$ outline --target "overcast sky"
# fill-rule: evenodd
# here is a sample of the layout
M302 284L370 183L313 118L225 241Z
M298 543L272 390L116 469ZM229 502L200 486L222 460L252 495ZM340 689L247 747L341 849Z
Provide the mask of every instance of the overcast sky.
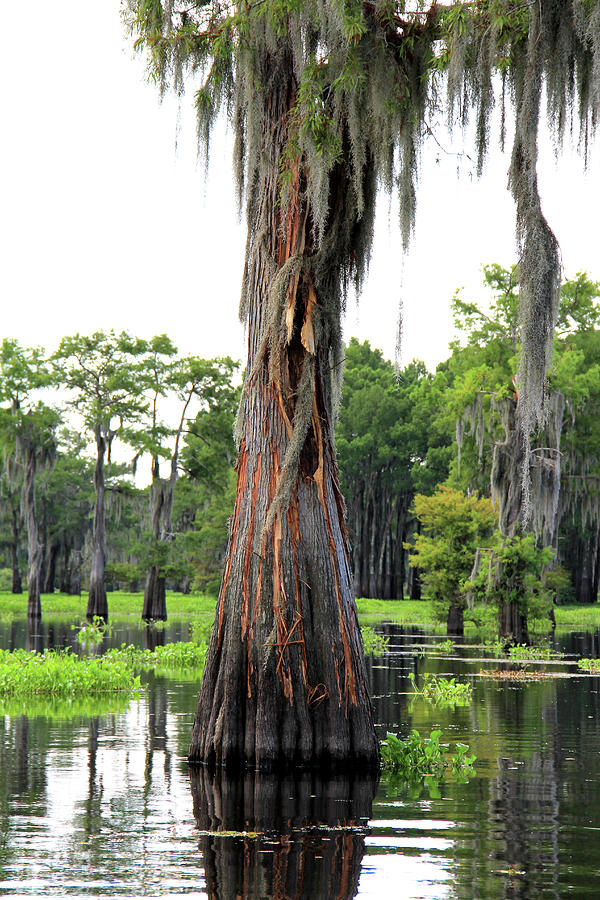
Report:
M184 354L245 356L245 339L237 314L245 230L238 220L230 167L231 143L223 128L215 133L213 161L207 181L197 160L192 115L184 108L177 139L177 105L171 100L160 104L155 88L144 80L144 62L134 55L120 20L119 0L91 4L75 0L31 0L25 10L14 3L3 7L3 49L0 55L2 141L0 145L0 295L2 299L1 335L53 349L63 334L113 328L145 336L167 331ZM395 211L381 198L370 278L358 305L350 304L344 333L368 340L393 358L399 300L404 306L403 362L420 357L431 367L444 358L453 335L448 305L456 287L465 286L465 296L478 299L481 264L493 261L508 265L515 260L513 205L505 187L508 158L494 153L484 180L472 179L468 163L432 147L424 155L415 238L407 259L402 261ZM544 210L560 241L566 275L583 270L600 280L598 209L600 182L597 146L587 173L571 151L557 167L548 146L543 147L540 178Z

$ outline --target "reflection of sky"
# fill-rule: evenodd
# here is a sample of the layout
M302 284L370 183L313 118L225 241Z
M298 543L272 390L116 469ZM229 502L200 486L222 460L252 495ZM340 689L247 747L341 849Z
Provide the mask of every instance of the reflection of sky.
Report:
M425 854L417 856L407 856L386 854L375 856L368 854L364 857L357 897L363 898L377 898L381 900L388 898L400 898L404 900L442 900L450 895L451 874L447 867L446 858Z

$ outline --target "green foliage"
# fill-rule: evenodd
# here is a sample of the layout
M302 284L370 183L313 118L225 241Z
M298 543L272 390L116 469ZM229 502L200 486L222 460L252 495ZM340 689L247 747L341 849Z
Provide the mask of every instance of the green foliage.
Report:
M370 654L381 655L388 651L389 637L385 635L379 634L370 626L363 625L361 628L361 635L364 654Z
M430 673L425 673L423 677L423 683L420 691L416 686L414 673L410 673L409 678L416 694L422 695L425 699L442 707L451 706L465 706L470 704L472 700L472 686L467 683L456 682L454 678L450 679Z
M151 651L138 648L133 645L122 644L120 648L110 650L102 657L121 665L126 666L135 672L152 671L159 674L163 672L191 672L197 678L201 677L205 662L207 650L206 644L199 644L193 641L171 643L160 646Z
M93 616L92 622L81 622L80 626L75 625L71 626L73 630L78 628L77 638L77 642L84 647L92 646L100 644L109 629L107 622L101 616Z
M522 644L509 646L508 653L511 660L524 660L533 661L555 659L561 658L563 654L546 645L530 646Z
M537 548L534 535L529 533L524 535L518 534L511 538L501 539L494 551L495 574L488 586L487 592L488 600L495 605L517 603L521 611L526 614L528 619L539 619L547 617L551 604L551 593L544 584L543 569L553 560L554 552L551 547Z
M432 731L429 738L423 738L417 729L412 729L407 739L403 740L395 735L388 733L386 738L381 744L381 762L384 776L391 786L397 790L404 788L413 796L418 796L423 786L428 788L431 796L439 796L439 783L450 770L457 780L465 781L476 773L473 767L476 757L470 754L468 745L458 742L454 754L446 755L446 747L440 743L441 730Z
M424 530L414 537L413 543L406 546L412 551L409 558L411 565L420 567L427 595L432 602L437 616L442 620L447 616L450 605L465 609L469 582L477 547L489 542L495 518L491 502L485 498L468 497L452 488L441 485L433 496L416 495L414 503L414 511Z
M116 691L131 692L140 688L139 677L135 676L124 659L107 656L84 660L66 651L46 651L42 654L24 650L7 651L0 649L0 695L11 696L22 694L48 694L66 697L99 694Z
M600 673L600 659L583 658L578 661L578 667L593 674Z

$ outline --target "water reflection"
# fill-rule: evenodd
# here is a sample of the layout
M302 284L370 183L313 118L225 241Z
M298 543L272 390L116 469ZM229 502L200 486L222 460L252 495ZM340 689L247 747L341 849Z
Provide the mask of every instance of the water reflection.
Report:
M203 856L207 895L212 900L224 900L235 897L250 900L297 898L352 898L356 895L365 847L366 826L371 813L377 782L371 777L322 779L312 773L300 773L286 778L252 772L235 779L220 773L212 774L204 769L192 769L190 775L195 820L201 832L199 846Z

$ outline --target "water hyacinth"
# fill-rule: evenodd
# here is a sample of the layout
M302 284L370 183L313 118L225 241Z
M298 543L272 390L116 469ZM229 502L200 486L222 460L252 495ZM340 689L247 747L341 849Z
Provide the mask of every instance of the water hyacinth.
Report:
M121 691L132 692L140 688L140 680L125 660L108 656L90 659L82 659L67 651L46 651L40 655L33 651L19 650L12 651L0 650L0 696L6 697L21 694L39 694L59 696L77 696Z

